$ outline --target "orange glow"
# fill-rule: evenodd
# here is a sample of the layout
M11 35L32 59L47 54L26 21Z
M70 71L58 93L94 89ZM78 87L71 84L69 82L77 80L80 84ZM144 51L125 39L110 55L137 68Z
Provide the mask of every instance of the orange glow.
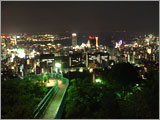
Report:
M14 41L11 41L11 44L14 44Z
M1 38L7 38L5 36L1 36Z
M96 38L96 47L98 47L98 37L94 37Z
M138 46L138 44L136 43L132 46L135 48L139 47Z
M28 58L27 62L28 66L30 64L30 60Z

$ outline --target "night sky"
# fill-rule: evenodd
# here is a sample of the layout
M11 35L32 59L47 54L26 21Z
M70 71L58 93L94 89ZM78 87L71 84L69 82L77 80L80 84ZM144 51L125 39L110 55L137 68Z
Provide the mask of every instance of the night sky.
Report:
M40 32L62 32L66 31L79 32L97 32L117 30L124 30L128 31L149 32L158 33L159 29L159 1L147 1L141 2L137 1L129 2L130 1L122 2L123 1L117 2L102 1L100 2L96 1L86 2L69 1L65 2L59 1L60 2L53 1L45 2L41 1L35 2L31 2L27 1L27 2L20 1L20 2L9 1L1 2L2 8L2 14L1 18L2 26L2 32L8 33L15 32L25 32L29 33Z

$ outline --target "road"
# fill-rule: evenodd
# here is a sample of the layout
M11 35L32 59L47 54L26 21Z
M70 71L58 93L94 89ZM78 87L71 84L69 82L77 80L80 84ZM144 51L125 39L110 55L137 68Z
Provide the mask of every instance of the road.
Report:
M42 119L51 119L55 118L59 108L64 94L67 87L65 84L63 84L61 80L58 80L58 84L59 88L54 96L48 105L45 111L44 112L44 113L41 118ZM49 86L54 85L56 83L56 79L50 79L50 84L47 85Z

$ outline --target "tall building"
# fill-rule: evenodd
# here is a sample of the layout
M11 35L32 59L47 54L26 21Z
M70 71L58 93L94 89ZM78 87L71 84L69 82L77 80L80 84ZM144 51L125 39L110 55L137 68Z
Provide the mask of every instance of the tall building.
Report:
M96 47L98 47L98 37L94 37L96 38Z
M72 33L72 45L74 48L77 44L77 34L76 33Z
M98 47L98 37L95 37L89 36L89 39L91 48L94 48Z
M72 67L85 67L86 66L85 63L85 58L82 53L73 53L75 54L70 54L69 57L69 66Z

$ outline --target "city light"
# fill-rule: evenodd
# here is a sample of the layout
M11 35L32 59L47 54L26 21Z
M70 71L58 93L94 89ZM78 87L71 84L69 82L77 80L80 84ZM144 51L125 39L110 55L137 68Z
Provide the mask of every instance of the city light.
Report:
M97 83L102 83L102 80L99 78L95 80Z
M87 45L84 43L82 43L81 46L83 48Z
M12 66L11 69L14 69L16 67Z
M14 50L18 53L18 57L23 58L24 58L26 54L25 55L24 49L16 49Z
M92 67L91 69L90 67L89 72L92 73L93 71Z
M149 34L149 35L150 40L153 36L152 34Z
M120 45L122 44L122 40L119 41Z
M13 62L15 57L15 54L10 54L12 55L11 60L11 62Z
M96 47L98 47L98 37L94 37L96 38Z
M147 53L150 54L151 54L151 49L147 49Z
M20 36L15 37L18 38L20 38Z
M1 38L5 38L5 36L1 36Z
M89 36L89 39L92 39L92 36Z
M76 45L75 49L79 49L79 45Z
M77 36L77 34L76 33L72 33L72 36Z
M79 72L83 72L83 68L81 68L80 67Z
M30 64L30 60L28 58L27 62L28 66Z
M60 63L56 63L55 65L58 69L59 67L60 69L61 65Z
M136 48L138 47L138 43L134 43L133 47Z
M24 52L20 52L18 56L18 57L23 58L25 57L25 53Z
M54 37L55 36L50 37L53 39Z
M115 48L119 48L120 46L120 44L116 42L116 44Z

